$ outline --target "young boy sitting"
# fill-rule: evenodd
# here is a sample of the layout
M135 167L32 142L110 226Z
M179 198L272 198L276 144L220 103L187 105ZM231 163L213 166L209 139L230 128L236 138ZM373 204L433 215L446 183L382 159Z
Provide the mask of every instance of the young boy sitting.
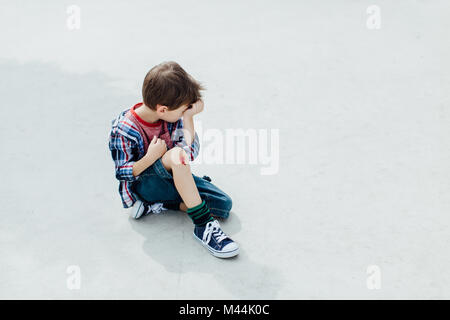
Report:
M200 90L204 90L203 86L190 76L178 63L171 61L162 63L152 68L145 77L142 90L143 102L123 111L113 120L109 140L109 148L115 164L115 175L119 182L119 191L124 208L133 207L132 217L137 219L144 215L166 209L182 210L186 212L195 225L193 234L214 256L222 258L233 257L239 253L239 246L222 231L216 218L228 218L232 205L231 198L211 182L208 176L199 177L191 173L189 162L194 160L199 151L199 138L194 129L193 117L204 109L204 104L201 98Z

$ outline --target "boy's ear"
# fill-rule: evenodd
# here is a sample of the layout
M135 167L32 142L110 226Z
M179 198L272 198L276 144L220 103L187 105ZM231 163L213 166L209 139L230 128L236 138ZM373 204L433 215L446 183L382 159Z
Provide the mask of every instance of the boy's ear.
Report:
M163 113L168 110L168 107L167 106L158 104L156 108L158 112L159 112Z

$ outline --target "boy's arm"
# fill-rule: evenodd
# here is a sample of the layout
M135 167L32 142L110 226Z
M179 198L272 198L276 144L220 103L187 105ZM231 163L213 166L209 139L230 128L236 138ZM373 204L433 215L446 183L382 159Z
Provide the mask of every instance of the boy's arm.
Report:
M146 169L150 166L158 159L157 155L148 153L145 155L139 160L134 163L132 172L135 177L139 175Z
M110 151L115 164L115 171L116 179L121 180L130 181L134 181L137 179L134 173L134 167L135 163L140 162L134 159L133 142L126 138L120 134L113 134L110 138L109 145ZM145 163L145 160L140 163L141 165Z
M185 136L186 143L187 145L191 145L194 142L195 138L195 132L194 125L193 116L185 116L187 115L183 116L183 127L189 132L189 136Z
M188 156L190 161L192 161L198 156L200 147L199 138L196 132L195 133L192 117L190 117L192 119L185 122L182 119L186 120L190 118L185 116L177 122L176 128L176 132L174 136L174 143L175 145L184 149ZM185 138L185 129L188 132ZM187 125L184 124L187 123Z
M183 112L183 120L179 119L180 127L184 133L182 137L183 141L181 141L181 147L185 150L189 157L190 161L193 161L197 156L199 152L200 145L198 136L194 129L194 125L193 116L203 111L204 107L204 103L201 98L194 103L190 105L188 109Z
M145 155L139 160L134 163L132 172L134 176L138 176L146 169L150 166L157 160L162 157L167 150L167 147L165 141L159 138L155 135L152 139L148 147Z

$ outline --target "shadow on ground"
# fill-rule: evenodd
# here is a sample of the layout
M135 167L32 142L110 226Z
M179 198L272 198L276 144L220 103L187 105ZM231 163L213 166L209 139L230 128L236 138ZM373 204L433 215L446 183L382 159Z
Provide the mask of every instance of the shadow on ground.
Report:
M118 237L127 236L134 230L145 237L143 252L171 273L178 274L178 283L173 295L189 297L189 292L196 291L195 297L214 298L209 292L223 289L236 298L275 298L282 284L279 273L255 262L246 250L250 245L241 242L242 253L236 258L225 260L215 258L192 237L193 226L188 217L180 211L169 211L164 214L145 217L137 221L130 220L131 230L123 230L116 226L126 225L123 214L115 214L122 209L114 173L114 167L107 145L110 122L122 109L139 99L111 86L112 80L103 74L95 72L79 75L64 72L56 64L33 62L23 64L9 60L1 60L0 65L0 94L7 109L3 110L8 119L0 128L2 149L6 150L2 160L9 165L3 166L0 172L8 183L0 187L2 195L1 206L5 213L15 211L15 215L1 215L2 237L15 240L7 244L3 242L2 251L16 258L7 259L1 279L10 288L14 288L22 298L24 291L37 294L32 288L41 288L43 280L59 289L59 273L53 270L64 270L71 261L76 261L87 270L94 270L100 264L92 265L91 252L102 251L104 262L116 256L118 248L127 251L127 247L114 247ZM225 231L239 243L240 219L232 212L228 221L222 222ZM129 263L124 261L113 270L109 271L113 274L126 274ZM33 269L50 270L36 278L28 271ZM27 261L26 267L15 261ZM46 296L52 296L56 291L48 291ZM26 203L31 205L18 207L18 203ZM105 279L99 281L111 282L107 274ZM35 257L32 263L28 262L30 256ZM111 230L121 230L112 235ZM130 283L139 281L136 277Z
M154 261L164 266L167 271L178 274L196 273L205 274L204 283L196 288L189 288L189 290L199 290L195 295L206 299L210 298L207 288L208 275L213 276L214 280L237 299L275 299L278 291L283 284L282 278L278 271L252 261L251 254L247 253L245 243L240 243L238 233L241 229L241 221L232 210L229 219L220 221L223 231L240 244L240 255L229 259L222 259L212 256L193 236L193 224L183 211L168 210L161 214L147 216L139 220L129 219L132 228L144 237L143 251Z

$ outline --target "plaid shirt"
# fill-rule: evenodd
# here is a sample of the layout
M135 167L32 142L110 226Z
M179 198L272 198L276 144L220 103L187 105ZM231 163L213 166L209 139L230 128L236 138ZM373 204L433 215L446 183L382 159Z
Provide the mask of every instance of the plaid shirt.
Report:
M137 181L140 176L134 177L132 171L134 163L144 156L144 145L143 138L133 122L124 115L131 109L129 108L120 113L119 116L111 121L112 125L109 138L109 147L115 166L115 175L117 180L119 180L119 192L122 202L124 208L128 208L133 206L137 199L135 194L131 191L131 185ZM180 147L184 149L192 162L197 156L200 148L199 139L197 133L192 144L188 146L184 138L183 131L183 122L181 118L176 123L166 123L174 146Z

